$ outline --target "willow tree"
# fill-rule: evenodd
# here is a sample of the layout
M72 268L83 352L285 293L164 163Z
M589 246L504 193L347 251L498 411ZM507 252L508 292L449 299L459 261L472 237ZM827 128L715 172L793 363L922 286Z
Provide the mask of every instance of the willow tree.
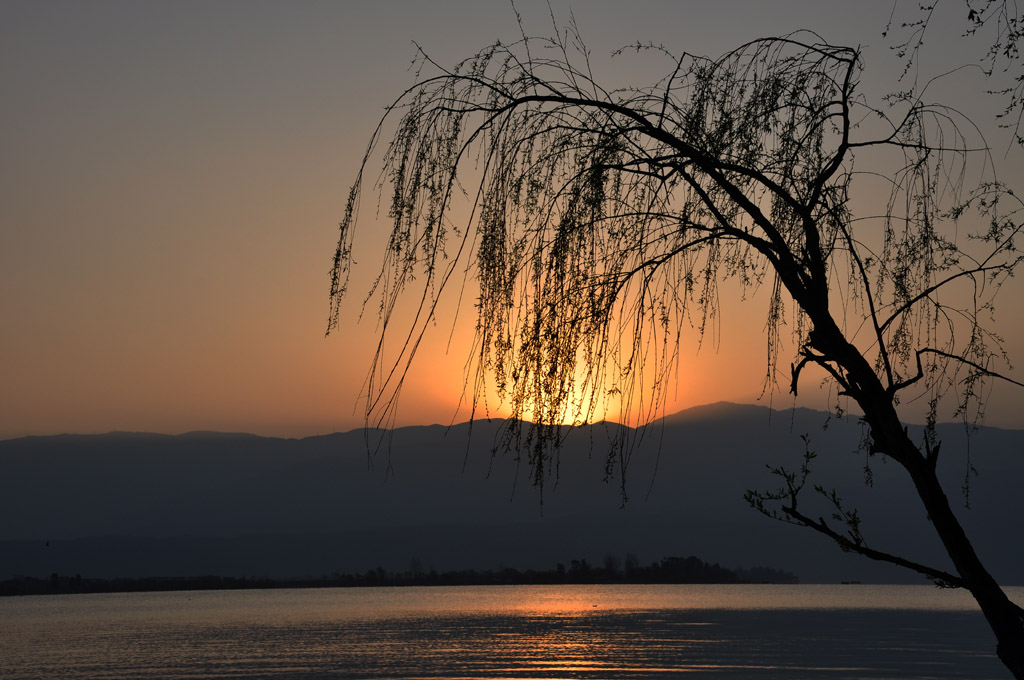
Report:
M766 319L768 375L796 392L813 368L862 411L870 452L899 464L909 476L955 570L947 571L875 550L863 541L856 512L834 507L829 493L801 495L807 472L778 471L785 481L777 492L750 494L749 500L765 513L825 534L845 549L916 570L938 583L970 590L998 638L998 655L1018 678L1024 678L1024 611L1009 600L978 558L935 474L939 447L934 426L916 441L901 420L901 404L910 394L925 398L932 426L945 404L967 416L983 406L981 384L1006 366L997 336L989 330L993 295L1021 261L1014 194L974 167L988 168L983 142L955 111L905 92L874 106L858 89L861 66L858 50L829 45L810 33L753 41L715 60L637 44L643 58L665 59L667 76L648 86L607 91L595 80L579 36L568 30L560 36L494 45L448 70L421 56L418 82L391 105L372 139L347 203L332 273L330 329L336 329L348 280L364 173L382 163L374 188L392 223L375 288L385 331L402 321L401 356L388 360L380 350L370 371L368 414L388 413L445 288L477 294L476 340L466 386L479 407L491 380L539 480L558 455L557 436L566 419L585 423L601 400L616 399L641 419L660 404L683 337L703 334L727 306L726 292L761 288ZM411 323L394 315L402 295L411 295L419 312ZM859 188L876 206L854 211L854 191ZM624 465L629 447L615 451Z

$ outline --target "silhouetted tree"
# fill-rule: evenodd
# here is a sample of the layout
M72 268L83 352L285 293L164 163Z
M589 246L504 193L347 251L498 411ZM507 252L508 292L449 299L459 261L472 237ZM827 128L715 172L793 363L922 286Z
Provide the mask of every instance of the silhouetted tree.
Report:
M608 576L613 579L620 574L620 563L618 557L610 552L605 555L604 562L604 569Z
M638 557L633 552L627 552L624 559L623 571L627 578L631 577L634 571L638 569L639 565Z
M997 336L984 325L991 320L992 296L1020 263L1019 199L984 172L972 186L973 162L988 168L984 141L955 110L907 92L875 105L857 91L862 66L856 49L829 45L810 33L758 40L713 59L636 44L642 56L666 59L668 75L648 86L608 91L592 75L588 53L574 29L553 37L493 45L449 70L421 55L419 81L390 107L385 117L398 116L377 183L393 225L376 285L384 332L394 328L396 303L408 291L419 300L416 319L402 331L404 351L393 363L379 350L369 374L368 417L387 418L442 291L453 284L464 291L470 273L479 286L474 364L466 379L475 409L484 408L487 376L511 411L508 442L527 455L539 485L557 458L563 421L586 422L606 400L643 421L664 403L665 385L676 364L680 338L690 327L701 335L717 321L723 281L733 281L744 293L766 288L768 382L783 380L795 395L805 368L815 367L863 411L869 450L905 468L956 571L949 572L873 549L863 539L858 515L824 487L802 495L813 452L799 472L776 469L784 484L777 492L750 492L747 499L765 514L821 532L847 550L918 571L938 583L970 589L997 637L999 656L1018 678L1024 678L1024 611L1009 600L975 553L935 474L939 447L934 426L941 404L969 419L983 407L981 386L1006 364ZM334 262L329 329L336 328L350 268L352 241L365 173L384 133L382 120L349 195ZM913 395L930 405L923 440L914 442L900 419L900 403ZM878 209L853 212L853 191L862 201L874 194ZM614 447L613 462L625 468L629 446ZM788 337L795 349L792 363L781 361Z

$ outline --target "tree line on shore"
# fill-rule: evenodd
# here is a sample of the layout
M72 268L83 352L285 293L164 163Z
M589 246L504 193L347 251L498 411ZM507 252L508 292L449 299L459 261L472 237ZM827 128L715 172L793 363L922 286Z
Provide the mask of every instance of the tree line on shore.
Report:
M606 557L602 565L592 565L585 559L572 560L568 565L559 562L554 569L544 570L505 568L478 570L469 569L439 572L433 569L425 569L415 557L405 572L393 572L380 567L359 573L283 579L238 577L210 575L180 577L102 578L84 578L80 575L64 576L54 573L48 578L20 577L0 582L0 596L45 594L294 588L327 587L372 587L405 586L610 584L614 583L655 584L799 583L798 577L791 572L765 567L730 569L706 562L697 557L667 557L645 566L639 565L635 557L628 555L623 565L613 556Z

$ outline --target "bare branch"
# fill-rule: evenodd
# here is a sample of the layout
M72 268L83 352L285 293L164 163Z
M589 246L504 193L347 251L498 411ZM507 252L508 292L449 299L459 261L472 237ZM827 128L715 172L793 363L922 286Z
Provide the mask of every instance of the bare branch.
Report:
M873 549L853 541L847 537L831 529L823 519L814 520L791 507L781 508L785 514L801 525L812 529L827 536L836 542L844 551L855 552L873 560L886 562L915 571L922 574L937 584L960 588L969 588L969 584L958 576L894 555Z

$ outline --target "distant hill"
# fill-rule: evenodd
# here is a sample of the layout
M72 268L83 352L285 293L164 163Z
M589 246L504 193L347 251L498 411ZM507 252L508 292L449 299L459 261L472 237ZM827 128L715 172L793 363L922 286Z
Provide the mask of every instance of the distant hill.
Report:
M502 424L496 421L453 426L405 427L389 433L361 430L325 436L289 439L203 432L176 436L136 433L34 437L0 441L0 578L78 573L87 578L202 575L288 578L363 571L378 567L400 572L413 561L427 569L545 568L577 558L600 564L608 554L622 560L628 552L645 564L667 555L694 555L732 568L766 566L793 571L804 581L920 582L914 574L843 553L817 534L766 519L745 505L744 490L775 486L765 464L799 466L805 433L818 454L815 480L862 509L864 534L875 547L948 568L909 483L894 464L872 458L873 487L864 485L865 454L856 450L863 433L855 419L839 420L809 409L781 410L723 403L686 410L649 426L631 456L624 484L617 468L606 481L606 452L622 426L604 423L572 432L561 451L557 477L548 477L543 496L530 484L527 461L494 449ZM986 428L970 439L971 509L965 509L960 489L969 471L964 428L943 424L940 468L949 494L984 560L1003 583L1024 584L1024 501L1019 489L1024 477L1024 431Z

